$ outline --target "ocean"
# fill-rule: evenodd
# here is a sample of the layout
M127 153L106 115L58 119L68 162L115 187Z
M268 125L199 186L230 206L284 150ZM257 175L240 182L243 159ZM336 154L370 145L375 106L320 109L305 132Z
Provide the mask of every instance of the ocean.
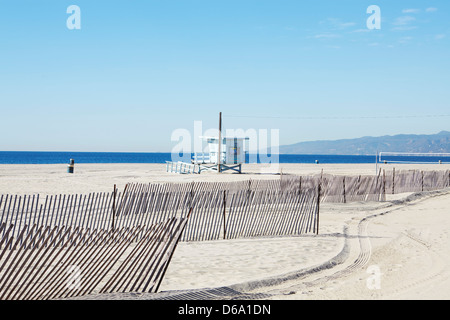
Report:
M69 163L70 159L74 159L75 163L164 163L171 160L171 153L144 153L122 152L38 152L16 151L0 151L0 164L58 164ZM314 163L333 164L352 163L356 164L367 163L376 163L376 155L305 155L279 154L279 163ZM436 164L439 160L435 157L400 157L396 156L395 161L428 162L432 161ZM439 159L444 163L450 162L450 156ZM246 162L249 162L249 154Z

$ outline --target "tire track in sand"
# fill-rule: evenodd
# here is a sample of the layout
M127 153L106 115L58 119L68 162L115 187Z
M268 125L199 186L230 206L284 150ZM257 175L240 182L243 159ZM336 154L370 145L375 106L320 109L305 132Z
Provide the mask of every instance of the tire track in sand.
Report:
M382 212L378 212L367 216L360 220L357 227L358 245L356 246L349 244L350 247L359 251L356 258L351 263L347 264L351 258L346 259L342 264L334 267L330 270L321 270L301 277L293 281L272 288L265 292L274 295L289 295L301 290L318 288L322 285L328 282L344 278L360 270L367 265L370 260L372 252L372 247L367 230L370 220L374 218L394 212L427 200L431 198L450 194L449 190L443 191L434 191L414 194L401 201L394 201L388 208L384 208ZM411 283L407 283L401 287L382 295L391 295L404 291L432 280L442 275L442 263L438 263L441 267L426 276L419 279ZM405 234L408 238L426 248L429 249L431 245L426 242L422 239L415 237L411 234ZM436 253L433 254L435 261L439 261L439 255ZM348 240L350 236L346 234Z

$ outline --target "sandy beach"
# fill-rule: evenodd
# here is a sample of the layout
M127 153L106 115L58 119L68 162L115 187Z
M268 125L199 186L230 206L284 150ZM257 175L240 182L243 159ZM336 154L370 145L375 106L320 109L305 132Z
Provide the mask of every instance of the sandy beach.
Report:
M325 203L321 205L319 234L290 237L271 237L179 243L158 294L118 294L80 297L84 299L149 299L170 297L224 299L239 298L266 299L450 299L450 189L434 191L388 195L386 202ZM203 173L199 175L180 175L166 172L164 164L76 164L74 174L67 174L67 165L0 165L0 194L41 194L82 193L112 191L114 183L120 189L130 182L152 183L206 181L237 181L251 179L279 179L280 173L306 175L317 174L321 172L338 175L357 175L374 174L378 169L392 170L393 165L317 164L281 164L279 168L263 168L259 165L244 165L242 174L223 173ZM449 170L450 165L395 165L396 170Z
M166 173L166 164L75 164L74 174L67 174L67 164L0 164L0 194L47 194L105 192L111 192L115 183L120 190L128 183L148 183L218 181L241 181L251 179L278 179L280 174L287 175L313 175L322 173L327 174L354 176L361 175L373 175L382 170L390 171L394 168L398 170L440 170L444 171L450 169L450 164L399 164L372 164L283 164L277 165L243 164L242 175L229 172L220 175L215 172L204 172L200 174L182 174Z

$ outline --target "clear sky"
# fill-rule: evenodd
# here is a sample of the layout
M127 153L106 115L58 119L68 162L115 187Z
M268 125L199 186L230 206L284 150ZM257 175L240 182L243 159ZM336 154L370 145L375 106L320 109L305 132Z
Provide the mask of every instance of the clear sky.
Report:
M223 128L279 129L280 145L303 141L389 135L403 133L428 134L450 129L450 2L403 0L390 1L334 0L303 1L297 0L168 0L126 1L0 0L0 150L170 152L175 143L170 140L174 129L184 128L193 132L195 119L203 121L203 129L218 127L218 111L223 113ZM369 30L365 22L371 15L366 12L369 5L377 5L381 10L381 29ZM66 20L72 15L65 12L71 4L80 7L81 29L67 29Z

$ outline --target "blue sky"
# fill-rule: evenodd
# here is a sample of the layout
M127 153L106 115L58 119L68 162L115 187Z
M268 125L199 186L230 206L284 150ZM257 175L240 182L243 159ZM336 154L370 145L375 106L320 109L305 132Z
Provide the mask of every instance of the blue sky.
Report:
M175 143L171 141L171 133L180 127L193 131L194 120L202 120L204 129L218 127L218 112L223 112L223 128L280 129L280 145L303 141L378 136L405 133L430 134L449 129L450 111L450 3L446 1L360 1L241 0L213 1L209 0L87 1L74 0L10 1L0 0L0 150L169 152ZM81 8L81 30L70 30L66 27L67 7L73 4ZM381 30L369 30L366 25L368 5L378 5L381 10Z

